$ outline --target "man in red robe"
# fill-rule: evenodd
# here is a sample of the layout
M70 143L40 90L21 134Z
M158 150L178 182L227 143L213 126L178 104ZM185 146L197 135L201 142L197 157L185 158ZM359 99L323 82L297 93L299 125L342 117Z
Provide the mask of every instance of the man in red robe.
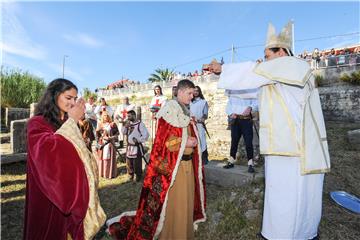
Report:
M150 159L141 193L137 211L126 212L117 217L108 220L109 231L112 236L117 239L169 239L173 238L192 239L194 234L194 228L198 223L206 221L205 209L206 201L204 171L201 158L201 150L198 146L199 139L196 127L195 122L191 120L189 110L187 106L193 97L193 93L195 86L190 80L182 80L177 85L178 93L177 100L169 100L159 111L156 116L158 120L158 128L152 150Z

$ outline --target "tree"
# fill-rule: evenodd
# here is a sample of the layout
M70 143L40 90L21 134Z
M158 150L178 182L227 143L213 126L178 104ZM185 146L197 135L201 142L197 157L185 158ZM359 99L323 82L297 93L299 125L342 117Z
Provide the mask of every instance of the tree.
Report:
M1 72L0 70L1 80L1 108L12 107L29 108L29 105L34 102L37 102L43 93L46 86L45 82L40 78L27 72L23 72L18 69L12 69L10 70L1 66Z
M91 97L93 97L95 101L97 98L97 94L92 92L89 88L84 88L83 90L83 94L82 94L84 99L87 100Z
M164 69L161 69L159 68L155 70L155 73L151 74L149 79L147 80L150 82L157 82L166 81L170 81L173 74L173 71L169 70L168 68Z

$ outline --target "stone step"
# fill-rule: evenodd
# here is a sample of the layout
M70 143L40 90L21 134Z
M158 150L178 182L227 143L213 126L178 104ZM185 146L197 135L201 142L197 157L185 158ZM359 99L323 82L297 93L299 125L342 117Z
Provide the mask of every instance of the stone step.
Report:
M246 166L235 165L234 168L228 169L224 169L223 167L225 163L218 161L210 161L205 167L205 177L206 183L208 183L226 187L239 187L253 181L258 180L264 178L264 171L263 166L259 167L255 167L255 173L247 173L248 167Z
M0 136L0 142L1 144L6 143L10 143L10 134L5 134L7 135Z
M26 161L27 157L27 153L17 153L15 154L2 154L1 157L1 164L8 164L16 162Z

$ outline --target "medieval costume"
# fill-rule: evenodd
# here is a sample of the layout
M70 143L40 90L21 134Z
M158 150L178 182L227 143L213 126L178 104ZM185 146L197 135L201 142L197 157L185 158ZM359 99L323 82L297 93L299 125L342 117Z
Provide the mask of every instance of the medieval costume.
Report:
M325 127L318 90L314 84L314 77L308 63L301 59L289 56L282 56L259 64L245 63L224 65L219 85L223 87L233 85L235 90L260 88L258 99L259 103L260 123L260 153L265 155L265 193L262 234L266 239L310 239L316 237L321 217L322 201L322 192L324 173L330 171L330 162ZM275 31L272 26L269 27L268 40L266 48L281 47L291 50L291 25L288 25L282 32L279 37L275 36Z
M200 146L202 154L202 159L205 165L208 161L208 156L206 138L206 129L205 122L203 122L207 119L208 115L208 104L206 100L199 97L196 97L190 104L190 108L191 116L195 117L197 129L199 133L200 142Z
M86 145L90 152L92 152L92 143L95 139L94 130L93 131L93 126L90 121L90 119L84 119L79 121L78 125L84 141Z
M57 131L41 116L35 116L29 120L27 127L28 155L27 166L26 200L25 207L24 239L32 239L36 240L41 239L92 239L104 223L106 218L105 214L99 203L99 198L97 193L98 181L98 175L95 159L86 147L78 127L74 120L69 117Z
M97 104L93 103L87 102L85 105L85 119L89 120L92 125L93 130L95 130L97 126L97 117L95 113L96 105Z
M157 95L153 97L151 101L150 106L151 111L156 112L163 106L167 99L167 97L163 95Z
M107 105L100 105L96 106L95 110L94 111L95 115L96 113L98 124L101 120L101 117L103 113L103 112L107 112L108 114L111 118L113 117L113 113L114 113L112 108L110 107L112 106L110 106L106 104Z
M115 178L117 174L116 155L115 141L117 141L117 137L119 131L116 124L110 121L104 122L104 121L98 124L98 128L96 131L98 142L97 159L99 171L100 176L106 178Z
M169 239L175 235L180 238L188 239L193 237L193 228L196 227L197 223L205 221L205 185L203 165L201 159L201 150L198 146L189 149L185 147L189 136L196 136L199 142L198 134L194 123L190 122L190 118L188 110L175 100L170 100L156 115L159 120L158 129L152 150L149 164L145 176L137 211L123 213L119 216L107 221L110 233L118 239Z
M131 110L135 111L135 106L131 104L120 104L122 105L118 105L114 113L115 119L118 123L118 128L121 130L124 124L127 119L127 112L131 111ZM119 134L119 141L126 141L126 139L124 139L124 135L121 131Z
M144 123L138 120L134 122L131 122L129 127L125 127L125 125L122 129L122 133L127 136L126 158L127 168L127 172L132 180L136 174L136 180L139 181L142 175L142 159L144 155L144 149L142 144L146 142L149 138L149 134L147 129Z

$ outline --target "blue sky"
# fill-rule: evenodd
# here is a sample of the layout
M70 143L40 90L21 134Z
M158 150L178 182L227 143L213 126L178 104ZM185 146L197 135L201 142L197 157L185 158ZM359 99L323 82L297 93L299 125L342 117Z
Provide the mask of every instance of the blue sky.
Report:
M360 34L304 41L296 41L305 39L354 33L360 31L359 8L359 1L349 2L323 2L170 2L28 2L2 3L1 10L1 44L2 50L1 54L2 64L12 68L19 68L41 77L47 82L62 76L63 55L67 55L65 66L65 77L71 80L81 89L87 87L93 90L98 87L103 87L123 77L142 82L146 82L149 76L156 68L173 67L178 66L175 70L184 73L201 69L202 64L210 62L214 57L220 60L222 56L225 62L229 62L231 58L230 51L207 58L202 58L231 48L232 43L236 46L264 45L268 22L272 22L278 32L292 18L295 22L295 52L312 51L315 47L326 49L360 42ZM263 46L238 48L234 60L241 61L255 60L263 56Z

